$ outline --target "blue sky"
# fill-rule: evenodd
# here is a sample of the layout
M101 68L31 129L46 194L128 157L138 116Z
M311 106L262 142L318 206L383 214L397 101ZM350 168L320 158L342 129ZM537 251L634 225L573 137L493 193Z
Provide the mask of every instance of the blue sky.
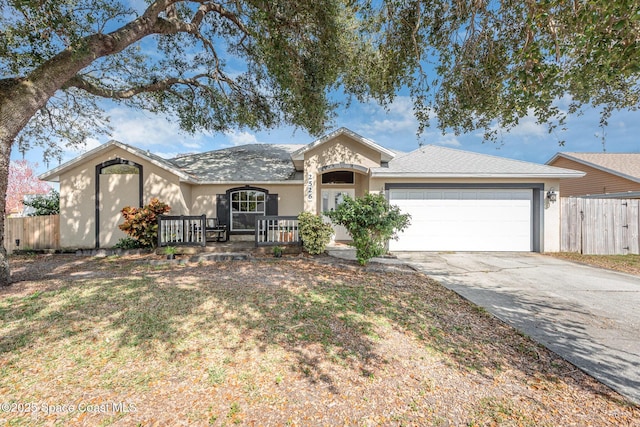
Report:
M539 163L544 163L559 151L577 151L602 152L603 146L598 110L587 110L583 116L569 118L566 131L549 134L546 125L535 124L535 119L527 117L509 133L504 133L497 143L483 141L481 132L461 135L445 134L434 128L426 131L419 140L416 135L417 123L413 116L411 100L407 97L399 96L387 112L375 103L352 103L350 107L339 109L331 127L336 128L344 126L388 148L404 151L410 151L418 148L420 142ZM107 108L113 128L112 138L91 139L85 148L65 152L64 161L69 160L92 148L113 139L145 149L166 158L173 157L178 154L200 152L249 143L308 143L316 139L305 132L288 127L284 127L268 131L254 132L246 130L237 130L224 134L201 134L191 135L180 132L178 126L165 117L117 106ZM607 152L640 152L640 112L622 111L614 114L605 130L605 147ZM39 163L38 174L48 170L40 151L34 150L26 154L28 161ZM18 159L23 156L14 149L13 158ZM565 140L565 146L559 146L559 140ZM57 167L57 163L50 163L48 167Z
M459 149L540 163L544 163L559 151L603 152L603 145L598 110L588 110L581 116L575 116L568 119L566 131L549 135L546 124L537 124L533 118L527 117L510 133L503 133L498 142L484 142L480 131L463 135L444 134L434 128L428 129L419 140L416 134L418 126L412 112L412 104L409 97L398 96L387 112L375 103L359 103L354 101L349 108L344 107L339 109L335 118L330 125L332 129L344 126L388 148L403 151L410 151L419 147L419 143L440 145ZM90 140L86 147L64 152L63 163L112 139L146 149L165 158L173 157L178 154L200 152L249 143L309 143L316 139L303 131L285 127L268 131L256 132L240 130L215 135L204 133L190 135L180 132L178 126L164 117L141 111L128 109L109 102L104 102L106 113L110 116L113 129L111 137ZM607 152L640 152L640 112L622 111L613 114L605 131L605 147ZM57 166L57 162L46 165L42 158L42 152L36 149L25 155L29 161L39 163L38 174ZM245 66L235 58L225 55L231 73L235 68L240 73ZM146 6L146 2L139 0L128 0L129 4L140 13ZM144 39L144 47L153 53L153 41ZM11 158L18 159L23 155L15 150ZM559 146L559 141L565 141L565 146ZM434 71L427 66L427 72Z

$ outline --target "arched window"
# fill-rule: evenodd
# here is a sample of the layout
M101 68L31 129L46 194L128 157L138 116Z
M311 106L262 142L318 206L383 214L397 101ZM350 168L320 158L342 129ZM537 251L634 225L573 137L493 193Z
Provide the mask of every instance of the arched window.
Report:
M104 175L107 174L139 174L140 172L138 167L125 163L116 163L118 164L113 164L109 166L106 166L101 169L100 173Z
M322 184L354 184L354 172L350 171L331 171L329 172L325 172L322 176Z
M238 190L230 192L230 204L231 226L231 231L253 231L255 228L255 220L257 216L264 216L266 213L266 193L258 190L246 189L248 190Z

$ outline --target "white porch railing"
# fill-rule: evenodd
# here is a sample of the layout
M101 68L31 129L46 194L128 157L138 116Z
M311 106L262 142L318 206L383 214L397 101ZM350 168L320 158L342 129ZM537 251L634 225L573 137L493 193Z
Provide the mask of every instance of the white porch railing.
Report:
M261 216L256 218L255 232L256 246L281 245L297 245L301 243L298 226L298 220L296 216Z
M172 216L162 215L158 217L158 247L169 246L206 246L206 215L198 216Z

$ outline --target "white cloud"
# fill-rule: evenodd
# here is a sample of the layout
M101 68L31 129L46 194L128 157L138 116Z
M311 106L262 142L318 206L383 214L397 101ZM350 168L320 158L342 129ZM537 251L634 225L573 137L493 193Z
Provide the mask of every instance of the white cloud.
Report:
M80 152L83 153L89 151L98 147L103 144L97 139L95 138L87 138L85 145L75 146L70 146L69 149L76 152Z
M354 127L357 132L363 135L367 135L375 138L375 135L384 134L395 134L403 132L408 132L415 135L418 125L413 112L413 103L410 97L404 96L399 96L394 101L386 110L382 107L374 103L367 104L363 111L369 118L374 117L379 118L368 122L359 121Z
M537 119L534 115L532 110L529 110L528 114L519 120L518 124L514 127L507 130L495 124L491 129L493 130L497 130L499 134L506 136L514 137L522 139L526 142L528 142L529 138L542 139L546 138L548 135L548 125L544 123L537 123ZM473 135L482 138L484 133L478 132Z
M155 151L154 154L165 159L172 159L177 157L179 155L184 153L170 152L159 152Z
M438 145L454 147L459 147L462 145L458 138L453 134L445 134L447 135L442 135L433 141L434 144Z
M178 124L167 120L166 116L149 113L142 111L123 108L115 108L106 112L111 118L111 124L113 128L112 138L116 140L142 148L145 147L160 146L171 147L182 146L190 150L199 149L204 145L205 136L201 134L191 135L186 135L180 131Z
M535 137L540 138L545 137L548 133L548 128L546 124L537 123L536 118L530 115L527 115L519 121L519 123L514 128L510 130L510 134L514 136L529 137Z
M260 143L257 138L256 135L245 131L232 130L224 133L229 141L230 141L233 146L236 146L248 144L256 144Z

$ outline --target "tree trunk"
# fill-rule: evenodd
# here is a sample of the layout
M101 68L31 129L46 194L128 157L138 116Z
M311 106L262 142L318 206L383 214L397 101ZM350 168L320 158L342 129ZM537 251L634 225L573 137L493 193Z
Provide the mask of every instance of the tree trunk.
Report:
M119 52L144 37L155 32L167 33L178 31L165 21L158 22L158 14L173 2L158 0L151 5L143 15L108 35L98 34L85 37L83 49L76 51L66 49L37 68L26 77L18 78L0 79L0 213L2 217L0 221L0 286L10 285L10 271L6 251L4 247L4 235L6 195L11 149L16 137L34 115L45 106L49 99L80 71L99 58Z
M8 286L10 283L10 269L8 261L7 254L4 242L5 240L5 217L6 193L8 182L9 168L12 140L5 140L4 138L0 140L0 225L0 286Z

